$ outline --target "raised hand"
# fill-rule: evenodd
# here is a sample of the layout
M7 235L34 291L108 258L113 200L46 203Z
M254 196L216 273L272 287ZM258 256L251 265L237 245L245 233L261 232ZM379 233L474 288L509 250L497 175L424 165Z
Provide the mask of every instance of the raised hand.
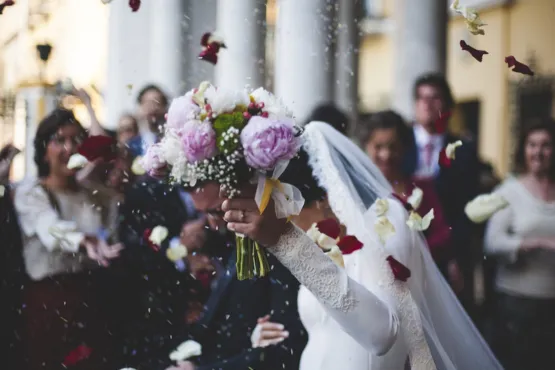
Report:
M251 336L251 342L253 348L262 347L266 347L270 345L275 345L280 343L288 337L289 333L285 329L283 325L281 324L270 322L270 317L271 316L267 315L263 317L258 319L257 324Z
M226 199L222 205L222 209L225 213L224 218L228 225L228 229L237 233L245 235L263 246L272 246L276 244L281 236L286 232L288 227L286 219L277 219L273 202L271 199L263 214L260 214L258 207L255 201L252 189L247 189L247 191L241 191L241 195L232 199Z

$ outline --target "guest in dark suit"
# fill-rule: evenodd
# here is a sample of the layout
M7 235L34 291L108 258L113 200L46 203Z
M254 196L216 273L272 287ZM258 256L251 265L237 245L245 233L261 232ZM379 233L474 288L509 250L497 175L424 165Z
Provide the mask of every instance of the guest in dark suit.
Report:
M128 289L126 293L126 306L129 311L124 350L128 358L126 365L141 369L157 369L163 359L161 351L172 336L186 332L186 316L189 306L206 298L207 293L200 283L192 278L185 267L171 262L165 254L170 243L183 238L182 230L187 223L193 221L198 216L189 201L188 195L180 189L170 187L153 179L142 179L129 187L126 192L124 201L120 207L120 238L126 248L120 259L114 263L114 270L120 271L120 279L124 279ZM154 228L156 226L165 226L169 234L159 249L150 244L144 234L145 230ZM163 357L168 358L164 350Z
M181 363L177 369L209 370L213 369L234 370L262 369L266 370L291 369L298 369L301 354L306 344L307 337L298 314L297 305L298 281L271 254L267 255L271 270L268 277L241 281L237 280L235 266L236 259L234 234L225 233L219 245L228 247L213 249L214 256L221 260L224 269L216 278L215 284L202 316L198 323L194 326L188 336L183 336L176 342L174 348L189 338L202 344L202 355L192 361ZM272 321L282 323L289 330L289 337L278 346L252 349L250 337L257 323L257 319L270 314ZM203 186L201 191L191 193L196 208L208 214L208 222L213 229L225 230L220 206L223 200L219 195L219 184L209 183Z
M442 75L434 74L421 76L416 82L414 88L415 110L415 119L412 132L412 139L415 143L413 150L407 153L406 163L407 171L414 173L416 178L433 179L447 220L452 229L452 236L454 251L464 279L464 287L459 298L468 309L472 309L474 292L473 285L474 262L471 241L473 227L463 211L466 203L477 195L479 190L479 165L476 146L474 142L456 136L448 131L442 132L436 131L442 128L438 121L440 115L450 112L454 105L454 100L447 82ZM450 168L443 168L439 166L438 161L440 153L447 145L461 139L464 144L456 150L456 157Z

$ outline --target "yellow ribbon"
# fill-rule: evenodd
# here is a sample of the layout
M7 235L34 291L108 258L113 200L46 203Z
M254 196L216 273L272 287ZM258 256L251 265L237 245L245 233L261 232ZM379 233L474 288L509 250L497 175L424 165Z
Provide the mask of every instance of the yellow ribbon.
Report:
M272 193L275 188L281 191L283 191L283 186L279 180L277 179L270 178L266 178L265 181L263 193L260 203L259 208L260 214L262 214L266 208L270 200L271 196Z

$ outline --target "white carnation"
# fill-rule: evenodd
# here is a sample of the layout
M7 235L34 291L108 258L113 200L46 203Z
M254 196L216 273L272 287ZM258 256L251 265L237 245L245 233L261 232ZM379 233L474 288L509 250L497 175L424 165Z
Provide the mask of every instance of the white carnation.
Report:
M167 238L168 234L168 230L166 227L162 226L158 226L154 227L150 235L149 240L156 245L161 245L162 242Z
M164 159L169 165L174 166L178 161L180 157L184 157L181 141L175 132L168 130L163 138L160 143L162 154Z
M213 86L209 86L204 93L207 104L209 104L214 115L217 115L233 111L237 105L241 105L248 106L249 102L249 96L245 90L237 91L229 90L221 88L216 88Z

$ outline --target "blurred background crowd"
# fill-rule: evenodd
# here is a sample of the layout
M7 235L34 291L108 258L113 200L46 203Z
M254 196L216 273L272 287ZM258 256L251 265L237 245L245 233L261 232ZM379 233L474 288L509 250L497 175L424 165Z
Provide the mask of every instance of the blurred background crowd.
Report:
M20 0L0 14L0 231L0 301L5 369L114 369L129 366L139 369L165 369L171 365L167 354L185 339L193 338L203 344L203 353L192 369L295 369L306 335L296 315L297 282L275 275L266 281L240 282L229 276L230 240L217 209L196 211L189 194L131 169L135 160L144 154L145 146L159 141L170 99L208 79L223 87L266 86L291 106L299 123L325 121L360 145L402 198L418 186L424 193L421 215L434 208L435 218L425 234L432 256L471 317L507 369L549 369L554 360L555 326L555 162L552 151L555 144L555 53L553 16L555 5L551 0L503 1L470 1L487 25L487 38L468 35L462 21L449 13L447 0L302 0L143 1L140 10L132 13L125 1L115 0L107 6L96 0ZM270 311L282 316L291 334L290 345L252 352L249 336L258 319ZM484 225L473 225L464 214L465 204L479 194L490 192L499 185L513 194L509 206ZM118 146L115 161L90 163L78 172L67 168L69 158L89 135L110 136ZM201 34L217 29L227 45L215 67L197 59ZM533 77L515 75L501 62L512 53L528 63L536 73ZM463 141L451 168L440 167L438 159L446 144ZM460 38L491 53L480 64L458 48ZM186 245L190 252L180 265L168 259L165 252L172 242ZM153 246L144 234L163 224L170 234L162 246ZM435 124L441 112L451 112L446 132L437 132Z

